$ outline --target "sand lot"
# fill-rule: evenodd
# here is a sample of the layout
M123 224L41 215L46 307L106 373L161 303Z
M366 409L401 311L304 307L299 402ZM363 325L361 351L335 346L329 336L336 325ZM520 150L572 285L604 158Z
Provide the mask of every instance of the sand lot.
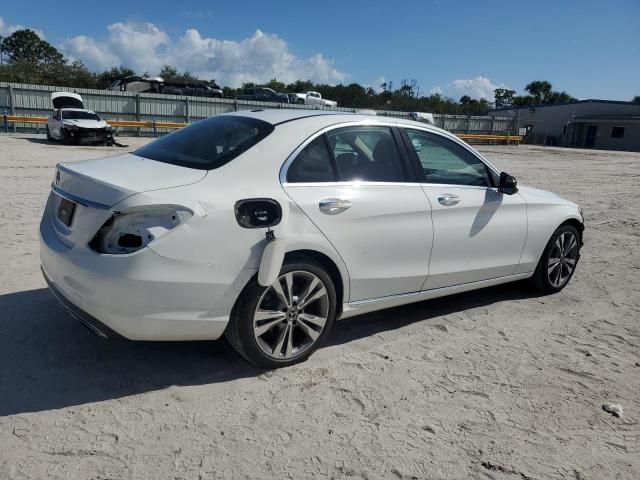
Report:
M66 146L47 143L42 136L2 136L0 146L0 479L50 478L57 479L192 479L243 478L454 479L477 478L510 479L639 479L640 470L640 154L533 147L479 147L499 167L515 175L520 182L554 191L584 206L587 225L585 244L575 278L562 293L542 298L518 283L380 312L337 323L328 344L301 366L265 373L244 363L224 342L170 343L140 343L96 338L66 314L46 289L39 270L37 229L56 163L121 153L121 148ZM625 413L619 419L601 409L605 402L621 403ZM126 139L133 147L146 140Z

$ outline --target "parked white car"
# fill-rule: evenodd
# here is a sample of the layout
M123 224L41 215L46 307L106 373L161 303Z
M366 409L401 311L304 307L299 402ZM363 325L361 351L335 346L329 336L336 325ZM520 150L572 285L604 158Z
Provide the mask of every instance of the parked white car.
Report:
M276 109L236 112L202 120L126 155L58 165L40 228L42 270L54 295L78 318L100 335L119 334L133 340L214 340L224 334L234 348L249 361L264 368L284 366L306 359L327 337L335 320L399 305L528 278L544 293L559 292L572 278L582 244L583 218L577 205L548 192L518 185L513 177L496 169L487 159L451 133L417 122L361 115L298 110Z
M323 99L319 92L311 91L303 93L295 93L290 95L294 98L290 98L291 103L305 104L312 105L318 105L332 108L337 106L337 102L327 99Z
M67 143L102 143L112 141L114 132L109 124L93 111L85 109L81 95L70 92L52 92L51 98L54 109L47 121L46 134L48 140L57 140Z

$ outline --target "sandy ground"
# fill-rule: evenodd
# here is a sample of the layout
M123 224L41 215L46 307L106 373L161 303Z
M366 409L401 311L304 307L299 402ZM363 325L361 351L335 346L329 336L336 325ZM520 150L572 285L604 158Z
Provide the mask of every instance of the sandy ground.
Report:
M525 183L555 191L585 207L587 225L585 249L575 278L561 294L538 298L524 285L504 286L389 310L337 323L328 344L304 364L273 372L261 372L239 359L223 341L175 344L105 341L93 336L67 315L46 290L39 271L37 227L56 163L120 153L122 148L52 146L39 137L0 137L0 478L120 479L158 478L181 479L243 478L456 479L471 478L522 479L557 478L582 479L640 479L640 230L640 154L530 147L479 147L495 164ZM619 419L601 410L604 402L622 403L624 414ZM134 146L144 140L126 139Z

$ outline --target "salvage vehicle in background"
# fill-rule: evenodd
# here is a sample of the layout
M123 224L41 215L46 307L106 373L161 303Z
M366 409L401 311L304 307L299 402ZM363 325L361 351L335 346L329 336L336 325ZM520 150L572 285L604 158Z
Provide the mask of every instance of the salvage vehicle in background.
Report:
M223 98L223 90L216 84L208 85L201 82L191 82L187 83L179 82L165 82L162 77L148 77L132 76L116 80L110 86L107 90L122 91L140 93L152 93L178 95L217 98Z
M236 99L241 100L261 101L268 102L289 103L289 98L287 94L279 93L270 88L264 87L250 87L242 90L240 94L236 96Z
M59 140L66 144L75 143L108 143L113 142L114 130L109 124L93 111L85 109L81 96L75 93L67 92L52 92L51 97L54 109L47 121L46 134L48 140Z
M318 105L332 108L337 106L337 102L331 100L323 99L319 92L311 91L303 93L297 93L289 94L291 104L292 103L312 105Z
M218 85L210 86L201 82L189 83L165 82L162 86L160 93L165 94L179 95L200 97L219 98L223 98L223 92Z
M161 93L161 91L164 81L162 77L152 77L131 76L114 80L106 90L140 93Z
M274 109L234 112L201 120L125 155L58 165L40 226L42 272L52 292L74 315L100 336L119 334L133 340L210 340L223 336L247 360L265 369L286 366L306 359L328 336L335 320L409 303L525 279L547 294L561 291L571 279L580 255L584 225L580 207L550 192L518 185L514 177L495 168L486 158L451 133L426 124L402 119L298 109Z

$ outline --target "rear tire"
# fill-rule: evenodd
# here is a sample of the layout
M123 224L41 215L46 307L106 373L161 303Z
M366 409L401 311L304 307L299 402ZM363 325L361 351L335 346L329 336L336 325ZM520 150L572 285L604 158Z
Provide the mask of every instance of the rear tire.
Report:
M327 338L335 320L336 308L336 293L334 285L330 277L320 264L306 257L297 257L285 262L281 269L278 279L269 287L264 287L257 282L257 275L252 279L238 298L225 332L225 336L230 345L242 356L251 363L260 368L271 369L289 366L306 360Z
M555 230L543 252L537 266L531 281L533 285L536 289L544 294L550 294L559 292L566 286L574 274L580 255L581 240L577 229L571 225L564 225Z
M47 141L52 141L54 140L50 133L48 125L46 127L46 137Z

